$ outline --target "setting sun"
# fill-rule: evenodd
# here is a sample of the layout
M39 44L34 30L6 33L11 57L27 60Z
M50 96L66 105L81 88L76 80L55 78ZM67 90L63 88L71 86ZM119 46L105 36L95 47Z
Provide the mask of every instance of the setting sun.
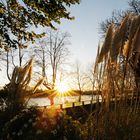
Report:
M60 93L64 93L69 91L70 89L66 83L60 82L62 83L58 83L56 87L57 91Z

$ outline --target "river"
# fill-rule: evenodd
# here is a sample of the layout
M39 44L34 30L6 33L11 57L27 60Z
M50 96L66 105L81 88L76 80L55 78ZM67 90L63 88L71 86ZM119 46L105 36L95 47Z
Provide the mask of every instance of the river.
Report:
M78 102L79 98L79 96L67 96L63 97L61 96L58 96L54 97L54 104L57 104L55 105L59 104L63 104L67 103ZM50 104L50 100L46 97L47 98L44 97L42 98L31 98L28 102L28 106L49 106ZM82 95L81 97L81 101L88 101L92 100L92 95ZM96 95L94 95L93 98L93 100L96 100ZM99 98L101 101L101 97L99 94Z

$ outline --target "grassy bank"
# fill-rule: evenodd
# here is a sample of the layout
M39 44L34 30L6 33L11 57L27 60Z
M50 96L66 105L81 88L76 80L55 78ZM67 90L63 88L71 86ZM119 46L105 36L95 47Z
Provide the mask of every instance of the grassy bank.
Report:
M0 117L0 139L9 140L15 140L19 139L24 140L78 140L90 140L94 139L109 140L115 139L116 140L133 140L131 139L139 140L140 136L140 107L139 103L132 99L127 104L123 101L118 101L116 106L114 101L109 103L109 108L106 107L106 103L94 104L93 106L89 105L78 107L63 110L59 109L52 108L48 109L39 109L36 107L32 107L27 109L26 106L14 106L14 108L10 105L5 108L1 108Z

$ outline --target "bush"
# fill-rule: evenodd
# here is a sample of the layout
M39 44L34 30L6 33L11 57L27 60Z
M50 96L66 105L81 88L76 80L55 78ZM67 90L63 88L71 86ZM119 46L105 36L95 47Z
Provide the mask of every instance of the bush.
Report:
M1 129L1 132L0 139L7 139L18 140L16 139L25 140L61 140L65 139L70 140L72 139L77 140L81 140L82 138L81 131L82 125L77 121L72 120L72 118L66 115L65 118L63 113L61 110L53 109L43 109L29 108L30 109L25 109L20 112L17 114L11 119L5 123Z

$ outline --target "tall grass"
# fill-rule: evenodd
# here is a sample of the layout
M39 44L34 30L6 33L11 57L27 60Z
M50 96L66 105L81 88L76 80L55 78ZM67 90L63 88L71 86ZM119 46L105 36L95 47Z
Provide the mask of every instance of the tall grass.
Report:
M30 115L27 120L30 124L30 117L34 118L28 129L30 130L29 132L25 131L25 128L19 127L23 130L30 136L30 139L40 139L44 139L50 137L54 139L60 139L91 140L95 139L96 140L133 140L131 139L140 140L140 100L137 92L139 92L139 85L136 84L136 78L140 79L140 77L136 77L136 70L139 66L140 56L139 57L140 49L139 41L140 33L140 26L139 22L140 16L134 17L132 15L128 14L122 21L119 27L116 28L112 25L110 25L104 42L102 48L98 47L98 51L95 64L94 71L95 84L94 87L98 91L95 109L91 108L88 116L83 122L78 118L75 120L68 116L64 112L60 115L58 123L53 115L56 114L53 109L50 109L50 117L48 114L48 110L33 110L33 114L29 113ZM14 102L14 107L24 103L25 95L26 90L30 83L32 75L32 59L23 67L16 67L13 72L11 82L7 85L6 89L8 93L8 100ZM5 123L4 127L8 132L4 132L4 136L9 136L14 137L11 129L16 123L20 122L21 118L25 121L27 116L23 116L22 112L22 118L19 114L19 118L14 118L11 122L11 117L9 122ZM38 86L43 83L43 79L40 79L31 92L35 92ZM52 130L48 127L44 126L44 124L48 123L52 123L56 122ZM99 93L102 97L102 103L99 102ZM129 32L127 38L126 36L126 32ZM23 138L20 136L16 136L16 138ZM129 63L133 59L133 64ZM2 125L0 125L0 130L2 129ZM14 108L9 108L13 111ZM135 55L134 58L131 56ZM36 129L39 128L39 131ZM19 132L18 130L15 131Z
M95 115L90 116L89 120L91 123L90 127L92 130L92 134L94 139L117 139L115 140L124 139L140 139L140 112L139 97L137 96L138 88L135 82L136 77L135 72L135 68L138 67L139 59L139 53L140 43L138 38L140 37L139 30L139 16L135 17L129 14L122 20L122 21L119 27L113 29L113 35L111 40L105 38L105 42L110 40L111 47L105 51L108 52L103 54L102 48L98 56L99 60L96 64L96 69L95 73L97 81L96 82L98 86L98 90L101 91L103 101L101 104L101 106L96 108ZM133 66L132 68L128 60L132 59L132 53L136 51L135 56L133 62ZM129 34L126 36L126 32ZM104 47L104 42L102 47ZM135 25L135 27L132 26ZM108 36L108 31L107 34ZM136 95L136 100L135 98Z

